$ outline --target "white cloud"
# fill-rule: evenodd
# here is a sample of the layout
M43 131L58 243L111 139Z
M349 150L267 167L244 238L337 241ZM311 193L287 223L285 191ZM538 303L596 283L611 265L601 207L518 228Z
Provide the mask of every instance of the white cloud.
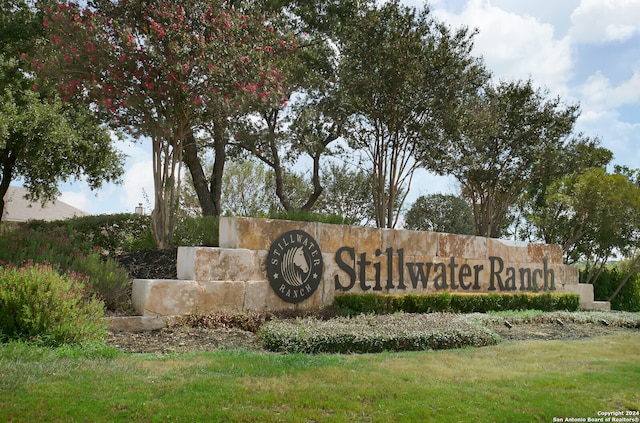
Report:
M119 202L124 210L129 212L133 212L136 206L141 202L148 212L149 207L153 207L154 194L153 173L153 164L152 160L144 160L136 162L128 169L123 178L123 185L120 191Z
M568 38L554 39L554 26L529 15L524 16L495 7L487 0L470 0L461 14L456 15L440 10L435 10L436 16L455 27L463 25L479 29L479 33L475 40L475 52L484 58L489 69L500 79L532 79L536 85L549 88L554 95L566 95L566 85L571 75L571 50Z
M576 124L577 130L582 131L586 134L592 136L601 135L602 146L610 150L614 153L613 163L627 166L633 169L638 168L638 163L640 163L640 151L637 147L640 130L640 123L626 122L620 121L619 113L614 110L590 110L583 111Z
M61 193L59 200L72 206L76 208L89 213L89 211L91 204L91 200L87 192L82 192L66 191Z
M622 105L638 103L640 100L640 71L636 70L628 80L620 82L618 85L613 86L610 80L600 72L597 72L588 78L582 89L583 109L590 110L605 110L618 107Z
M636 33L640 33L640 1L636 0L582 0L581 4L575 10L571 16L572 26L570 33L571 38L577 43L600 43L624 41L630 38Z

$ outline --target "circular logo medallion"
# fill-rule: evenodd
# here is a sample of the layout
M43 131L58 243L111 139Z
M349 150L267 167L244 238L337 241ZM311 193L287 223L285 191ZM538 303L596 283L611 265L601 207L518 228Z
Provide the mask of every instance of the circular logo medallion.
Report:
M298 303L307 299L315 292L319 285L322 275L323 268L322 255L318 245L314 238L302 230L292 230L283 234L272 243L267 260L268 277L272 288L280 298L287 302Z

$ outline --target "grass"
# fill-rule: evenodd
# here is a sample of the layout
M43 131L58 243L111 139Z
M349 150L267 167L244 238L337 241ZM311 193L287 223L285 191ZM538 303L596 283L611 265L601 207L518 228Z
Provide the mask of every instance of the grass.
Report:
M284 422L396 422L435 421L550 422L555 417L597 417L597 411L640 410L640 331L630 331L626 334L571 341L533 341L504 343L497 346L451 350L361 355L285 355L244 351L224 351L161 355L120 353L109 347L97 346L51 349L16 343L0 345L0 421L28 422L39 421L125 421L154 422L177 421Z

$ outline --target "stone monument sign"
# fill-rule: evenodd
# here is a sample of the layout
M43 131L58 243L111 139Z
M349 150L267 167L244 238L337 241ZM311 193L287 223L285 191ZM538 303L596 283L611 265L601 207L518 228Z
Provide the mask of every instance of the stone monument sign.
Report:
M518 244L497 239L441 233L383 229L317 223L232 217L221 217L220 222L219 247L179 247L178 252L178 280L134 280L132 298L137 312L143 316L179 315L213 311L225 311L301 309L319 309L331 305L336 295L343 293L424 294L447 292L459 294L545 292L579 294L581 308L598 308L603 306L594 302L592 285L578 284L578 268L562 264L562 250L558 245L535 244Z

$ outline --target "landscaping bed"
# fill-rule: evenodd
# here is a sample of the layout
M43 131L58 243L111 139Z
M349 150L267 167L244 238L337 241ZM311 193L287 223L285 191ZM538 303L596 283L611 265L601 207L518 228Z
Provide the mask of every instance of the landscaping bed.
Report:
M543 313L535 312L515 312L511 314L485 314L475 313L463 315L444 313L437 313L429 317L430 321L424 329L446 327L453 320L461 320L471 325L486 328L503 341L548 340L572 340L600 336L629 331L639 331L638 314L609 312ZM259 327L264 323L265 318L255 315L238 319L230 315L214 314L189 318L174 326L161 329L141 332L109 332L108 343L123 351L139 353L163 353L197 351L210 351L222 349L243 349L259 351L267 351L258 336ZM132 278L171 279L176 277L176 249L156 251L141 251L125 254L118 257L120 264L128 270ZM323 320L333 317L325 311L323 315L315 316ZM286 322L298 316L278 316ZM384 319L384 317L371 317L371 319ZM372 328L378 326L372 323Z
M438 314L431 318L443 320L442 325L453 318L464 318L475 322L482 321L481 325L498 335L502 341L551 340L571 340L640 331L637 324L633 324L633 314L610 313L577 313L567 314L560 313L536 314L532 317L524 316L506 317L499 315L482 315L478 314L460 315ZM183 324L146 332L109 332L108 343L123 351L139 353L162 353L200 351L212 351L222 349L244 349L258 351L267 351L262 344L257 333L227 324L216 327L216 325L196 325ZM506 322L510 324L511 328L507 327ZM605 320L608 325L599 320Z

